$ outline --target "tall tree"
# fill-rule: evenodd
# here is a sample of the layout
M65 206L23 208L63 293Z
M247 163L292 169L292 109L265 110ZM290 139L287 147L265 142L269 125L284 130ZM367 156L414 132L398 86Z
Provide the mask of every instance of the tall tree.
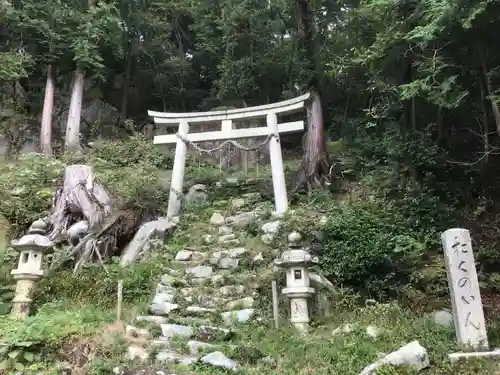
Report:
M75 15L80 17L73 43L71 45L76 65L70 99L70 104L68 114L68 121L66 127L65 146L66 150L71 152L80 150L80 127L86 71L99 74L105 66L102 56L100 54L99 47L106 44L116 47L115 41L120 39L121 33L123 26L117 10L113 4L109 4L102 2L98 3L94 0L88 0L87 6L80 9L75 9ZM120 46L115 49L119 50Z
M40 136L40 148L43 153L47 155L52 155L52 125L55 95L55 72L57 64L61 62L61 58L65 53L67 45L70 41L68 33L68 27L71 21L67 16L67 5L59 0L49 0L43 3L35 1L25 1L16 3L10 15L15 18L17 22L17 28L23 32L27 40L37 41L28 44L30 51L36 58L37 64L45 65L46 77L45 93L44 94Z
M314 20L308 6L308 0L296 0L297 43L297 47L299 59L302 63L302 70L301 74L303 77L300 83L302 87L307 87L311 93L311 104L308 109L307 117L308 121L308 127L304 144L304 154L301 166L299 170L296 189L305 188L309 191L314 188L321 188L326 186L329 181L329 166L326 147L326 142L323 118L323 112L319 90L320 73L319 58L314 28Z

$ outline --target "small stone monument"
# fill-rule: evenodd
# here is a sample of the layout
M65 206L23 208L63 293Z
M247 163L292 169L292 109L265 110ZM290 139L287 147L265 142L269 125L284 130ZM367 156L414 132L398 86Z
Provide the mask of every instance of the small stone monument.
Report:
M459 344L470 346L476 349L488 349L487 333L477 274L472 248L470 234L468 230L459 228L453 228L442 233L441 237L444 250L445 261L453 311L454 323L457 340ZM455 356L459 354L455 352Z
M37 281L43 277L42 261L43 255L52 252L54 243L43 235L46 231L46 223L42 220L37 220L30 227L27 235L11 242L11 246L20 253L19 259L18 268L11 271L12 276L17 282L11 315L16 318L24 319L29 315L29 311L32 301L31 297Z
M297 232L293 232L288 236L289 248L282 253L280 257L275 260L274 264L286 270L286 275L287 285L281 292L290 299L291 321L292 325L301 333L307 333L309 328L309 321L308 298L314 293L314 289L310 285L310 281L308 268L313 264L317 263L318 259L310 254L307 249L301 248L299 243L301 236Z

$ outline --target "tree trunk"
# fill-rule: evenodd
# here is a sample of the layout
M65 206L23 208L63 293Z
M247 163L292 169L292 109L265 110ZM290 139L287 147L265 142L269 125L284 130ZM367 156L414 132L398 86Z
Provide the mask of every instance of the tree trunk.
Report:
M77 68L75 72L75 76L71 95L70 104L66 129L65 145L66 151L80 151L81 149L79 138L80 134L80 123L84 88L85 74L81 68Z
M129 52L127 59L127 63L124 80L122 96L121 107L121 116L122 120L125 120L127 116L127 112L129 93L129 88L131 75L132 65L133 60L131 52Z
M486 58L486 53L483 46L479 45L478 48L479 56L481 63L481 67L487 96L489 96L489 100L491 104L492 110L494 117L497 131L500 136L500 110L496 104L491 97L494 91L492 87L490 78L488 75L488 70Z
M437 116L436 114L437 120L436 119L437 127L437 133L436 144L439 146L441 146L441 142L443 141L444 135L442 112L442 107L438 107L437 112Z
M484 84L480 84L481 102L481 110L483 137L483 148L485 157L483 159L481 165L481 177L483 192L484 195L487 188L486 185L486 181L487 173L486 173L489 160L490 147L489 142L489 134L488 117L485 104L485 91Z
M297 184L295 190L306 188L308 192L315 188L323 188L329 184L329 165L327 156L326 143L324 128L321 102L320 97L314 90L311 94L311 104L308 108L307 113L308 125L308 129L304 146L304 154L297 180Z
M318 80L316 67L317 57L313 33L308 6L308 0L297 0L296 7L297 37L297 42L299 58L302 62L303 66L301 69L302 83L314 89L317 89Z
M48 64L47 71L47 77L44 100L42 118L41 125L40 144L40 148L42 153L48 156L52 156L53 153L52 148L52 124L54 101L54 95L55 87L53 66Z
M323 188L330 184L329 175L329 165L327 156L321 100L317 90L319 84L317 64L317 56L315 43L307 0L297 0L296 5L296 12L298 52L301 60L304 62L304 82L301 82L312 88L311 93L311 104L307 110L307 114L308 128L304 145L304 154L301 166L299 170L295 191L305 188L309 192L315 188Z

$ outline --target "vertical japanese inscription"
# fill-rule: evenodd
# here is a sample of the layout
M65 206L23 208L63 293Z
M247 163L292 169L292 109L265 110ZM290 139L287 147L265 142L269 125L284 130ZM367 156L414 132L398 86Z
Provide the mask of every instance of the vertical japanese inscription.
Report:
M306 306L308 305L304 305L303 301L299 300L292 300L291 303L291 307L292 317L295 319L302 319L307 318L308 314L307 308Z
M458 288L460 296L460 300L466 305L466 315L464 323L465 327L472 327L479 331L480 327L480 323L474 324L471 319L472 311L471 313L470 309L471 302L475 300L475 297L472 293L471 288L472 284L470 279L468 276L468 271L467 262L464 260L460 260L458 266L458 270L467 275L460 278L457 283ZM454 254L455 257L459 257L463 254L468 254L468 247L466 243L462 243L458 237L454 237L454 243L451 248L455 249Z
M442 234L442 240L445 256L445 260L447 271L457 339L460 344L467 344L474 347L487 346L486 330L476 270L474 260L469 232L464 229L450 229Z

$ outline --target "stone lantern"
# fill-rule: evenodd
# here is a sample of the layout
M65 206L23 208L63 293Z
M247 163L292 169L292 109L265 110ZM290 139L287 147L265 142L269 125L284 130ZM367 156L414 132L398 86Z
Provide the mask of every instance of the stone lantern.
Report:
M38 280L42 278L44 273L42 267L43 254L51 253L55 244L43 235L46 231L46 223L42 220L37 220L30 227L27 234L19 239L11 242L11 246L20 253L18 267L10 272L17 282L11 315L17 318L24 319L29 315L29 311L32 301L31 296Z
M281 292L290 299L291 321L292 325L300 332L307 333L309 326L309 321L308 298L314 294L314 289L310 286L309 271L309 267L318 262L318 258L311 255L307 249L301 248L299 243L301 236L297 232L293 232L288 236L289 248L282 253L274 262L277 266L286 269L286 287Z

